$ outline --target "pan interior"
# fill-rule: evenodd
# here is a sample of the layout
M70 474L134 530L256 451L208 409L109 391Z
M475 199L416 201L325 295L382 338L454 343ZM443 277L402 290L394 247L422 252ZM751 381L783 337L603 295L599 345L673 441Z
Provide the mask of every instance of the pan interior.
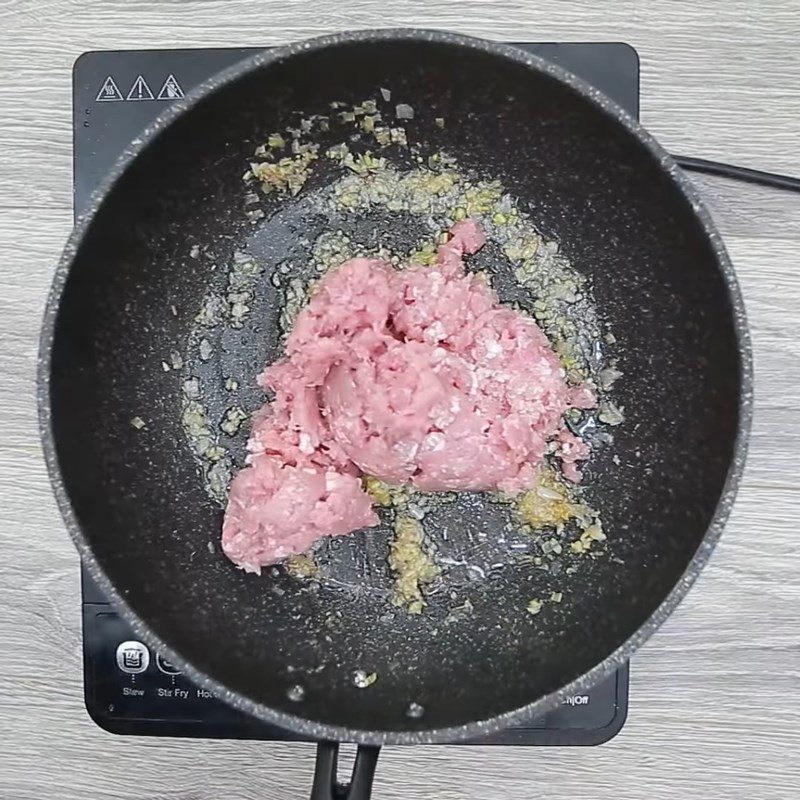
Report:
M66 490L98 564L141 619L182 657L224 686L261 704L317 723L383 732L460 726L525 706L594 667L638 629L668 594L700 545L720 496L732 456L738 417L740 366L732 310L713 250L689 202L641 142L552 76L468 47L434 42L382 42L333 45L257 69L203 99L152 141L115 184L80 244L61 301L55 331L50 384L53 432ZM557 241L574 266L589 278L601 319L613 329L622 378L614 389L626 415L610 446L594 455L586 470L587 497L602 512L609 551L568 576L509 562L432 596L424 615L410 616L392 608L387 589L387 536L363 531L331 544L341 579L310 587L284 574L247 575L233 568L218 548L222 510L209 498L181 427L183 372L161 368L172 351L184 352L197 332L196 312L219 277L210 264L228 262L234 251L254 247L254 229L243 208L242 172L256 146L303 115L325 112L332 100L356 104L384 88L415 109L414 136L433 139L476 175L499 179L528 209L543 233ZM231 372L250 378L280 352L279 299L264 288L257 326L219 336L203 376L211 404L226 404L224 382ZM498 508L467 495L432 520L434 533L461 542L487 541L491 551L499 533ZM255 245L289 250L308 233L309 214L294 206ZM379 238L403 237L412 221L370 219ZM529 599L563 591L563 602L534 617L524 611ZM262 400L254 385L244 383L240 400L249 408ZM367 690L356 687L352 675L360 669L379 677ZM189 254L195 242L207 245L212 257L198 260ZM452 614L468 598L472 613ZM422 716L406 713L413 702L424 708ZM147 421L141 431L129 423L135 416ZM241 438L230 446L241 460ZM303 686L302 702L290 690Z

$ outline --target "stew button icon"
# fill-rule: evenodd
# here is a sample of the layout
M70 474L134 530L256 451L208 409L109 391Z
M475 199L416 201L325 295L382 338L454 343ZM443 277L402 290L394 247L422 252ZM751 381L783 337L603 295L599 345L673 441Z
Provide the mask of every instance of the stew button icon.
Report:
M118 646L116 652L116 662L119 669L125 673L134 674L145 672L147 670L150 660L150 654L148 648L143 643L136 641L125 641Z

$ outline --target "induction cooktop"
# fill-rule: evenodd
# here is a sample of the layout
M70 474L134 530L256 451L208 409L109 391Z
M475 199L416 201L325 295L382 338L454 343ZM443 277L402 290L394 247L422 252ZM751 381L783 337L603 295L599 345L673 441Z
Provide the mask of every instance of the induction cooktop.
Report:
M84 570L82 584L85 701L90 715L103 729L120 734L275 740L300 740L296 735L251 718L223 703L210 692L192 684L171 662L136 639L128 625ZM74 210L77 217L87 206L93 189L127 144L166 107L208 77L261 48L228 48L220 49L146 50L89 52L79 57L73 68L74 164ZM473 743L520 745L587 745L604 743L617 734L626 720L628 701L628 665L587 693L572 695L556 711ZM623 43L523 43L516 45L560 65L596 86L636 117L639 111L639 61L635 50Z

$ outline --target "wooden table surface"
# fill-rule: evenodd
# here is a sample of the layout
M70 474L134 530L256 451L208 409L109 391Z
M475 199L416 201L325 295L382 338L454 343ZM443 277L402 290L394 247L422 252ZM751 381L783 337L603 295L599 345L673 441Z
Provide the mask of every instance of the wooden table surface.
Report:
M41 312L54 265L71 223L70 73L73 60L86 49L268 45L347 28L398 25L446 28L500 40L624 40L637 48L642 61L642 120L672 151L800 174L800 2L794 0L729 0L725 4L657 1L601 3L549 0L407 0L390 12L377 0L262 0L164 0L0 0L0 484L3 498L0 540L0 799L283 800L308 796L312 750L306 745L118 738L93 726L82 705L78 562L51 497L36 434L34 402L36 343ZM619 737L601 748L575 749L418 747L385 749L376 781L375 798L600 800L765 798L788 800L800 797L800 479L798 475L800 358L800 196L713 179L697 181L729 248L744 290L754 341L757 387L755 421L747 473L726 535L698 584L674 616L633 661L629 720Z

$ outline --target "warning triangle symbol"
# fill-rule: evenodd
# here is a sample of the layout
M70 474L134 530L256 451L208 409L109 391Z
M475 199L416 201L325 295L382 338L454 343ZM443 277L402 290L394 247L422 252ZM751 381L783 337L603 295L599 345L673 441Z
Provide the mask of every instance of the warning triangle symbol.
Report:
M101 102L122 101L123 97L118 88L113 78L109 75L105 80L96 97L96 101Z
M182 98L184 97L184 93L174 76L171 73L166 79L158 94L157 99L162 100L166 100Z
M125 99L134 101L145 100L153 100L154 97L148 85L142 76L143 75L139 75L132 86Z

